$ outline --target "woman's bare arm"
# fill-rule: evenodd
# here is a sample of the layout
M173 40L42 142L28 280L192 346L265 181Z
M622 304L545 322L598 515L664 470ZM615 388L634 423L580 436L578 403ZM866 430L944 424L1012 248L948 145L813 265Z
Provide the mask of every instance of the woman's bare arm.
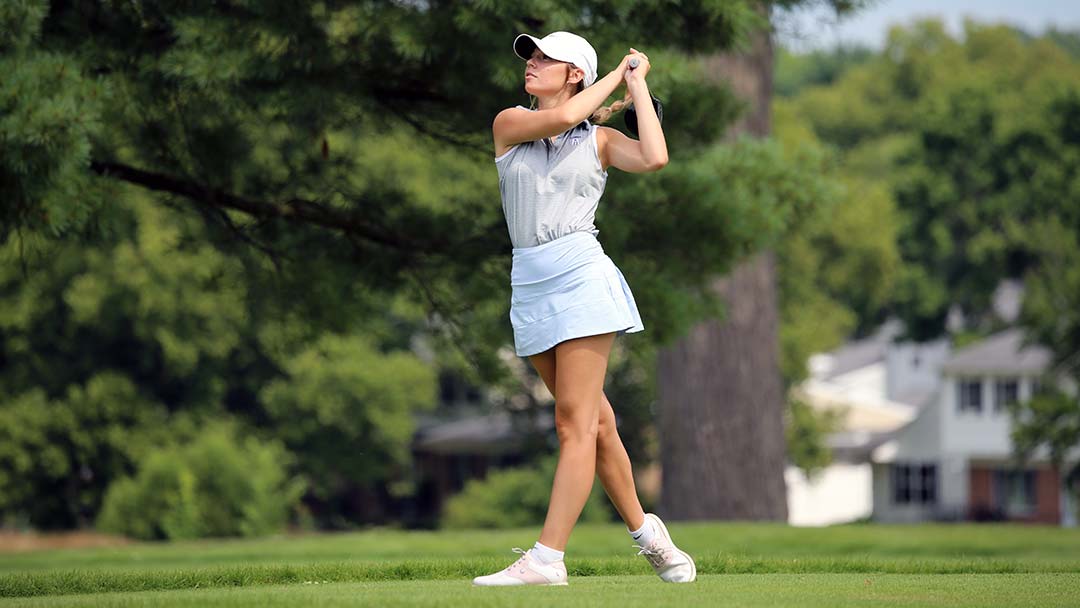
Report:
M658 168L662 167L668 163L668 154L665 137L646 82L642 79L631 79L628 85L636 111L637 118L638 138L641 157L646 164Z

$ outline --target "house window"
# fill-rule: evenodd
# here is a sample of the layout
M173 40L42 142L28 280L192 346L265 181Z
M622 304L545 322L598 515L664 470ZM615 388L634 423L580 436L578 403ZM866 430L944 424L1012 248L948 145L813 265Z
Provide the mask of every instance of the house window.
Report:
M961 412L970 411L978 413L982 411L982 384L981 380L963 379L957 380L958 395L957 397L958 409Z
M911 494L910 490L911 482L910 476L911 471L909 466L905 464L892 464L892 471L894 504L907 504L911 502Z
M1032 470L999 469L993 472L992 481L992 487L994 506L1002 510L1009 516L1024 516L1032 514L1036 508L1036 472Z
M924 464L919 467L920 484L919 487L919 500L924 504L935 504L937 501L936 490L937 486L936 481L936 465L932 464Z
M893 491L893 499L895 504L937 504L937 481L936 465L932 463L896 463L891 466Z
M1002 412L1012 403L1018 401L1019 389L1018 391L1019 383L1017 378L1004 378L995 381L994 400L994 408L995 412Z

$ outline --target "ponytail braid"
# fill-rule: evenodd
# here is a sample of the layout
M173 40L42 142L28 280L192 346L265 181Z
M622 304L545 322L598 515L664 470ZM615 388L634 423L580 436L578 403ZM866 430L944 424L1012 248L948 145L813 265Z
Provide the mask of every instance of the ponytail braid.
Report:
M630 104L632 99L631 94L628 90L623 99L618 100L607 106L600 106L590 117L590 122L594 124L602 124L609 120L613 114L623 110L626 106ZM576 92L581 92L584 88L584 83L579 81Z

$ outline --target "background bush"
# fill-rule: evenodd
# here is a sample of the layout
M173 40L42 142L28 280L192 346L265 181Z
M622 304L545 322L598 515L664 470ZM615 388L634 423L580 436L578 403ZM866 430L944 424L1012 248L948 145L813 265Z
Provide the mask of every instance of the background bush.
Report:
M292 456L277 442L265 442L252 437L238 437L233 426L220 423L207 427L190 443L167 447L152 454L140 464L134 477L121 478L109 487L98 522L100 530L143 539L174 539L229 536L255 536L272 533L281 529L303 493L304 485L299 479L288 479L286 471Z
M449 499L445 505L441 522L444 527L475 528L509 528L542 524L546 515L557 459L556 454L544 458L536 465L504 469L489 473L485 479L468 481L462 491ZM600 522L613 520L613 509L609 507L601 485L596 482L579 519L580 522Z

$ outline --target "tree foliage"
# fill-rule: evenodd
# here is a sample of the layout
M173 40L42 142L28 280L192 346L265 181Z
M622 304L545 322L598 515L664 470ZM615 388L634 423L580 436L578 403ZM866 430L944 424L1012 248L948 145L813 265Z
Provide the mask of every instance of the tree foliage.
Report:
M296 455L296 469L307 472L313 488L348 488L407 480L407 441L413 427L412 412L435 406L435 369L410 351L409 337L423 328L422 316L407 304L342 281L332 274L312 277L305 287L351 300L337 313L331 306L316 312L341 316L322 320L304 316L305 306L281 300L297 277L248 270L271 262L242 252L233 258L213 246L214 235L199 220L165 206L152 205L135 193L117 203L115 231L109 238L38 243L44 253L24 276L15 239L6 243L0 268L0 360L4 373L0 377L0 511L39 527L71 527L92 522L110 482L130 473L161 446L193 438L207 422L223 417L236 417L245 432L282 438ZM311 362L328 357L312 376ZM362 452L365 467L354 466Z
M0 412L0 513L17 514L30 523L71 527L90 524L110 483L130 470L131 464L149 455L168 436L164 428L168 414L163 406L138 394L137 387L125 376L106 370L91 376L84 384L68 385L64 394L52 398L41 388L6 397Z
M154 452L141 461L134 477L122 477L111 485L104 501L98 524L101 530L147 540L234 536L258 536L280 531L304 491L304 480L289 476L290 455L278 441L264 442L252 437L238 437L232 425L216 424L202 430L192 441Z
M1080 480L1080 460L1076 453L1080 443L1080 402L1075 395L1053 387L1033 396L1031 400L1021 405L1015 403L1012 409L1014 424L1011 435L1017 455L1023 460L1030 458L1037 452L1044 449L1050 462L1072 485L1074 493Z
M1080 359L1080 231L1072 230L1055 218L1036 222L1031 233L1039 261L1025 276L1027 288L1021 317L1032 340L1048 347L1053 354L1052 366L1041 383L1045 390L1026 403L1014 405L1011 411L1014 426L1012 436L1017 456L1022 460L1029 458L1037 451L1046 451L1051 462L1067 479L1075 495L1080 496Z
M474 479L467 482L463 490L448 501L440 525L453 529L484 528L509 528L542 525L547 511L558 457L553 455L541 459L536 465L511 468L490 472L485 479ZM605 506L604 493L599 484L595 484L583 508L579 521L588 523L610 521L613 511Z
M520 60L510 50L513 35L568 29L585 34L599 51L601 71L613 68L631 45L651 52L651 89L673 109L664 118L672 162L661 174L612 178L598 220L605 248L627 272L650 330L638 341L640 353L673 338L698 318L719 313L707 281L761 246L775 242L815 210L827 189L812 152L787 154L769 143L728 147L715 143L741 108L729 90L702 77L704 54L738 47L751 29L764 25L751 0L668 2L392 2L290 3L249 1L52 3L21 0L0 4L0 232L0 417L12 421L0 452L1 512L45 528L80 525L98 511L107 482L133 474L166 435L186 441L219 418L235 418L246 436L282 438L321 501L340 500L326 517L359 518L343 506L350 492L409 492L406 441L413 413L433 407L437 369L450 367L479 385L511 387L513 381L497 354L511 342L508 311L509 244L491 160L490 123L496 111L523 101Z
M887 183L900 210L898 244L903 264L895 294L885 306L861 308L861 325L871 328L885 310L904 317L912 338L927 339L944 333L949 307L957 303L972 328L993 323L988 302L1001 278L1020 277L1038 261L1030 232L1033 221L1055 216L1073 229L1079 229L1076 122L1080 63L1050 37L1026 37L1009 28L967 22L961 39L949 35L940 21L928 20L892 29L883 53L849 70L832 85L806 88L785 105L798 120L805 120L817 136L840 151L845 165L858 177Z

